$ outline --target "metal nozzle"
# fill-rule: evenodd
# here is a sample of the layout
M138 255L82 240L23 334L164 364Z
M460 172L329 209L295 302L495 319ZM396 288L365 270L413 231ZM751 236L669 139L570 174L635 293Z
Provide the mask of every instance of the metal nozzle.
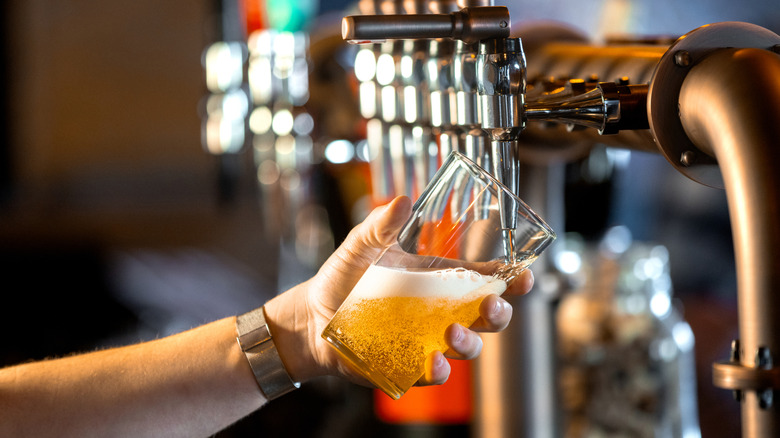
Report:
M543 96L533 102L526 103L524 114L527 120L541 120L565 123L598 129L600 134L613 134L626 129L648 129L647 106L648 85L621 85L610 82L602 82L586 92L583 82L572 81L566 85L563 91Z
M500 38L480 42L479 51L477 58L477 90L480 102L481 118L481 125L491 138L492 170L497 180L503 183L513 194L517 194L519 183L517 148L517 139L524 126L522 110L526 91L526 70L525 59L520 38ZM499 206L504 234L505 255L510 263L514 260L513 237L517 224L517 207L512 197L505 194L499 194Z
M479 95L481 111L481 126L490 135L493 140L515 140L524 127L523 109L526 89L526 64L521 42L518 37L481 41L477 61L477 90Z
M497 180L501 182L515 195L518 193L519 185L519 159L517 155L517 151L518 145L516 141L507 141L493 140L491 145L493 172ZM513 197L507 195L499 194L499 208L501 216L502 225L502 229L507 230L513 230L517 228L517 212L518 208Z

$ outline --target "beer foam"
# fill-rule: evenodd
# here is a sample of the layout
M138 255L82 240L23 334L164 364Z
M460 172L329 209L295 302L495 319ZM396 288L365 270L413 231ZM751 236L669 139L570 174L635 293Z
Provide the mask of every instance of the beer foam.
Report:
M350 294L350 298L382 298L394 296L417 297L442 297L458 299L468 295L481 296L491 294L500 294L504 292L507 286L506 282L500 279L463 268L458 268L430 271L412 271L371 265Z

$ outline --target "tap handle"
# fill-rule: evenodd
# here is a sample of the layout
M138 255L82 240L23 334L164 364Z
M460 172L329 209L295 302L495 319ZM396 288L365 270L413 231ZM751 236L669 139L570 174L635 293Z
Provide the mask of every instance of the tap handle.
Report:
M344 40L354 44L384 41L390 39L425 39L448 38L456 39L471 43L486 39L508 37L510 30L510 21L508 9L503 6L486 6L484 7L469 7L447 14L414 14L392 15L358 15L344 17L342 21L342 36Z

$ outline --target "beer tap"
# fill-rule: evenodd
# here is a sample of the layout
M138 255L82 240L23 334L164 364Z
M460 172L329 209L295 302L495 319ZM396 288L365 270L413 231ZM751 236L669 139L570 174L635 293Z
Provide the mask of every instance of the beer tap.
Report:
M430 93L430 121L436 133L442 158L446 157L451 151L456 150L462 151L460 147L457 129L455 93L453 81L453 77L455 40L448 38L437 38L429 41L428 82ZM430 13L439 14L449 14L460 10L455 0L436 0L429 2Z
M428 40L405 40L401 64L401 71L403 87L403 115L410 146L406 148L407 157L411 172L411 181L414 185L408 189L415 197L422 192L438 166L437 159L439 153L431 153L435 142L430 121L430 96L427 78L428 50Z
M428 84L430 92L430 121L439 139L442 158L458 148L457 139L452 129L452 121L453 115L451 75L453 52L453 45L451 40L435 39L429 42L428 79Z
M524 106L524 118L528 120L541 120L568 124L571 130L574 126L596 128L600 134L614 134L622 130L649 129L646 106L647 102L648 85L644 84L630 85L626 83L600 82L589 86L585 81L578 79L567 82L562 89L553 93L543 95Z
M431 123L430 90L427 71L430 60L429 41L420 39L403 40L402 58L400 62L402 89L398 91L402 96L403 106L402 110L405 144L405 159L408 179L407 194L415 198L423 191L438 167L438 154L431 153L435 144ZM425 14L430 12L428 2L424 0L406 0L403 5L405 14Z
M490 155L486 153L486 134L481 128L481 114L477 92L477 62L478 44L469 44L459 40L455 44L455 51L453 59L452 78L455 96L455 113L454 122L459 131L459 143L464 153L483 168L490 169L492 165L489 160Z
M477 63L477 90L479 97L481 112L481 127L490 135L493 171L497 179L506 185L512 193L518 193L519 180L518 137L525 125L523 114L526 87L525 58L519 38L496 38L480 42ZM504 237L505 253L509 258L508 262L514 262L514 235L517 218L513 207L514 199L504 194L499 200Z
M646 100L647 86L609 83L600 83L587 93L576 93L569 89L559 93L546 94L533 101L526 101L526 74L525 57L520 38L509 38L510 19L507 8L500 6L479 6L465 8L446 14L355 16L345 17L342 22L342 37L350 43L360 43L402 39L455 39L466 44L479 43L479 52L476 63L477 85L481 126L491 138L494 157L493 170L498 178L510 188L516 187L516 141L527 120L545 120L596 128L604 135L624 129L647 129Z
M390 199L397 194L399 184L403 183L403 177L398 174L399 165L394 165L393 152L397 153L397 147L391 147L390 124L396 121L400 101L397 97L397 42L382 40L360 46L355 59L355 75L360 82L359 91L360 112L366 121L366 139L369 152L373 193L376 202L380 203ZM358 3L359 11L367 16L381 16L381 14L397 14L403 11L400 0L362 0Z
M410 135L408 127L404 122L404 115L405 101L403 92L405 85L401 66L405 50L405 41L388 41L382 44L383 50L377 64L377 79L381 88L381 118L384 123L387 134L387 145L389 152L394 191L394 195L409 195L412 184L411 177L411 171L412 167L410 154L407 152Z
M475 44L484 39L509 37L509 15L506 7L475 7L462 9L445 14L424 14L357 16L346 16L342 22L342 37L350 43L362 43L384 41L391 39L430 39L427 67L427 84L430 97L430 112L428 116L431 125L440 129L447 125L456 125L458 120L457 113L449 114L452 108L450 96L455 97L452 85L458 73L453 73L454 55L453 51L455 43L447 39L456 39L468 44ZM444 152L448 149L448 138L445 138ZM463 91L474 91L473 85L470 90Z
M342 23L342 35L346 40L354 42L394 38L455 38L467 43L480 42L476 72L482 119L482 127L491 136L491 149L493 157L493 172L512 192L516 193L518 184L517 162L517 137L524 127L522 113L525 89L525 63L520 40L509 38L509 16L507 8L486 6L462 9L449 14L409 15L403 17L391 16L363 16L345 17ZM516 227L516 219L509 204L514 200L508 198L499 200L502 213L502 227L505 231L505 254L513 255L513 234ZM436 114L436 110L443 111L449 108L439 95L432 93L431 118L434 127L450 114ZM429 85L442 84L442 78L431 76ZM437 73L441 70L437 64L435 71L429 61L429 74ZM438 55L439 44L432 44Z

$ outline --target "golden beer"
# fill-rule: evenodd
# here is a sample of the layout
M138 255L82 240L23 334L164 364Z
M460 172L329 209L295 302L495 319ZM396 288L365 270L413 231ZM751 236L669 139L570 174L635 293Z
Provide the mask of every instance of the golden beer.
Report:
M410 271L371 265L322 334L355 369L390 396L396 399L405 393L424 373L425 358L435 350L444 351L448 348L444 340L446 327L456 322L468 327L479 317L479 304L487 294L501 294L506 288L506 283L502 280L460 268L434 271Z

